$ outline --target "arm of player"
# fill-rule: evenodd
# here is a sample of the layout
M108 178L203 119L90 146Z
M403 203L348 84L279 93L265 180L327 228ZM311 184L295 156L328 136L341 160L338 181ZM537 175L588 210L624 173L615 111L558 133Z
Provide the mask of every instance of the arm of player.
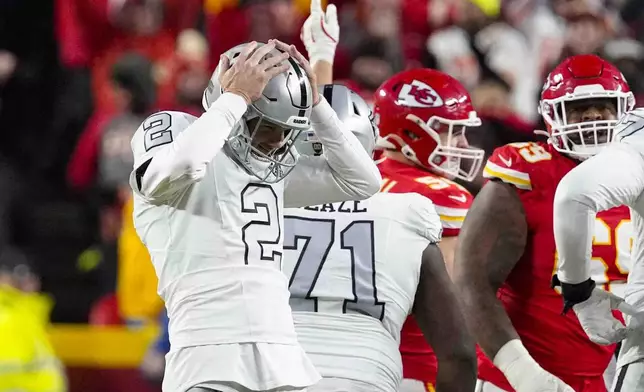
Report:
M467 324L484 352L503 373L516 391L530 391L553 390L569 392L574 391L561 381L541 368L526 350L496 294L523 254L526 245L528 229L524 209L517 193L512 185L494 179L485 185L475 199L467 215L460 233L454 261L454 283L459 289L461 302ZM552 389L556 385L559 389Z
M453 270L454 256L457 243L457 236L444 236L438 246L442 253L447 270L449 275L453 277Z
M330 4L328 5L325 12L322 8L320 0L311 0L310 15L306 20L302 27L300 36L306 48L309 57L309 61L316 75L318 85L332 84L333 80L333 63L336 49L339 39L339 28L336 5Z
M624 144L613 144L596 156L587 160L568 173L559 184L555 195L553 220L555 237L559 258L559 268L554 280L555 285L560 283L564 300L564 312L572 308L590 340L599 344L608 345L623 340L635 328L633 323L629 323L629 328L624 327L618 320L613 317L612 310L617 309L629 315L636 315L635 310L624 302L624 299L595 287L595 283L590 277L590 265L595 216L597 212L621 205L633 205L644 190L644 160L631 146Z
M475 343L468 331L457 297L454 287L447 273L441 252L436 244L431 244L423 251L419 284L415 299L413 313L427 341L433 349L438 359L438 372L435 386L437 391L471 392L475 389L477 371L476 360Z
M644 190L644 160L631 146L624 144L613 144L599 154L583 162L567 174L558 185L554 201L554 214L553 219L555 239L559 257L558 279L563 283L574 284L582 283L590 278L589 264L591 256L595 216L597 212L621 205L632 205Z
M500 301L496 298L496 293L523 254L527 236L527 224L522 204L516 192L510 185L497 181L489 181L475 198L462 227L454 262L454 284L459 288L467 322L484 352L492 359L505 344L518 337Z
M234 126L240 121L247 108L247 103L241 96L231 93L223 93L203 115L191 123L189 117L182 113L161 112L147 118L136 132L132 140L132 148L135 159L134 169L130 177L130 184L134 192L150 200L160 200L203 178L207 166L221 149Z
M312 126L317 136L324 148L324 154L320 156L300 156L297 165L286 179L286 184L284 200L285 207L296 207L351 200L363 200L378 192L381 184L381 176L374 162L351 131L346 129L324 97L321 97L320 101L313 109L311 120Z

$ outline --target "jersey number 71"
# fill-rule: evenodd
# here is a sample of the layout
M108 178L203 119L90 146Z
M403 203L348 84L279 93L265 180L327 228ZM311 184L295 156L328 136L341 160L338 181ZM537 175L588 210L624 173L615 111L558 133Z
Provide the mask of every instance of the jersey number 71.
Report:
M335 242L336 234L336 222L332 219L318 219L293 216L285 216L285 229L284 250L299 250L298 259L291 276L289 284L289 289L291 293L291 306L294 311L303 311L318 312L318 298L312 295L319 277L323 271L327 257L333 246L338 246ZM378 293L376 285L374 230L373 221L359 220L350 223L339 232L340 249L348 253L351 273L352 297L343 299L342 309L343 313L360 313L382 320L384 316L385 304L378 300Z

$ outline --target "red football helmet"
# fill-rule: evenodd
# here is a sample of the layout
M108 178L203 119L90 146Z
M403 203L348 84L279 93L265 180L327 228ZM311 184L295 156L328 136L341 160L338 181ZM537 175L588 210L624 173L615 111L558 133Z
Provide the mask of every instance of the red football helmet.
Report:
M597 153L612 140L613 129L619 119L624 113L634 107L635 100L623 75L616 67L609 62L595 55L578 55L567 58L552 71L548 76L542 90L539 110L547 126L551 142L556 150L578 159L585 159ZM615 99L616 119L585 120L581 119L575 123L569 123L565 104L575 101L586 100L611 99Z
M468 93L459 81L444 73L430 69L414 69L399 73L382 84L376 92L374 99L374 114L381 138L378 144L382 147L399 151L418 165L451 177L471 181L478 174L484 155L484 150L469 147L464 136L466 127L481 126L481 121L474 110ZM466 161L470 164L462 165Z

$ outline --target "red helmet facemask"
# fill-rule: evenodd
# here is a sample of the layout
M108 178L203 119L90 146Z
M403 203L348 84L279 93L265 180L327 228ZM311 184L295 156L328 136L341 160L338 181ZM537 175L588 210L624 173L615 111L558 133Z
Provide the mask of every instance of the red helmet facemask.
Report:
M414 69L397 74L381 85L374 96L374 107L375 119L380 131L379 147L400 151L415 164L449 177L470 181L476 177L483 161L484 153L482 149L468 147L465 137L466 128L480 126L481 121L474 110L468 93L457 80L444 73L430 69Z
M627 111L633 108L635 101L627 83L620 71L609 62L594 55L578 55L567 58L549 74L543 87L539 109L547 126L550 142L556 150L569 156L582 160L594 155L611 142L613 137L613 130L619 119ZM577 122L571 123L567 113L571 106L582 101L610 100L616 110L616 119L599 118L595 120L583 119Z

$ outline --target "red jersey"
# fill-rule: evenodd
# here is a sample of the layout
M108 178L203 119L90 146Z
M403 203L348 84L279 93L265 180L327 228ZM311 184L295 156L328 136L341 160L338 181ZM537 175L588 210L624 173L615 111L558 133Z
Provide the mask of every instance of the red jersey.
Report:
M454 182L417 167L398 162L384 157L378 164L383 180L381 192L404 193L414 192L425 196L433 202L443 224L443 236L449 237L458 235L468 209L472 203L473 197L465 188ZM411 315L402 326L400 350L402 358L404 378L419 380L426 384L434 385L437 372L437 362L435 356L414 319Z
M601 377L614 353L615 346L601 346L591 342L585 334L573 312L561 315L563 302L558 291L551 288L551 279L557 268L558 263L553 232L553 200L558 183L572 169L576 166L577 162L559 153L546 143L514 143L496 149L484 167L484 177L499 180L512 185L516 190L522 202L528 226L528 240L523 255L497 294L523 343L534 359L546 370L572 385L581 377ZM610 282L626 282L631 238L630 214L627 207L619 207L597 214L595 236L593 242L593 277L599 285L610 288ZM492 383L508 391L512 391L504 376L485 355L479 352L479 378Z

